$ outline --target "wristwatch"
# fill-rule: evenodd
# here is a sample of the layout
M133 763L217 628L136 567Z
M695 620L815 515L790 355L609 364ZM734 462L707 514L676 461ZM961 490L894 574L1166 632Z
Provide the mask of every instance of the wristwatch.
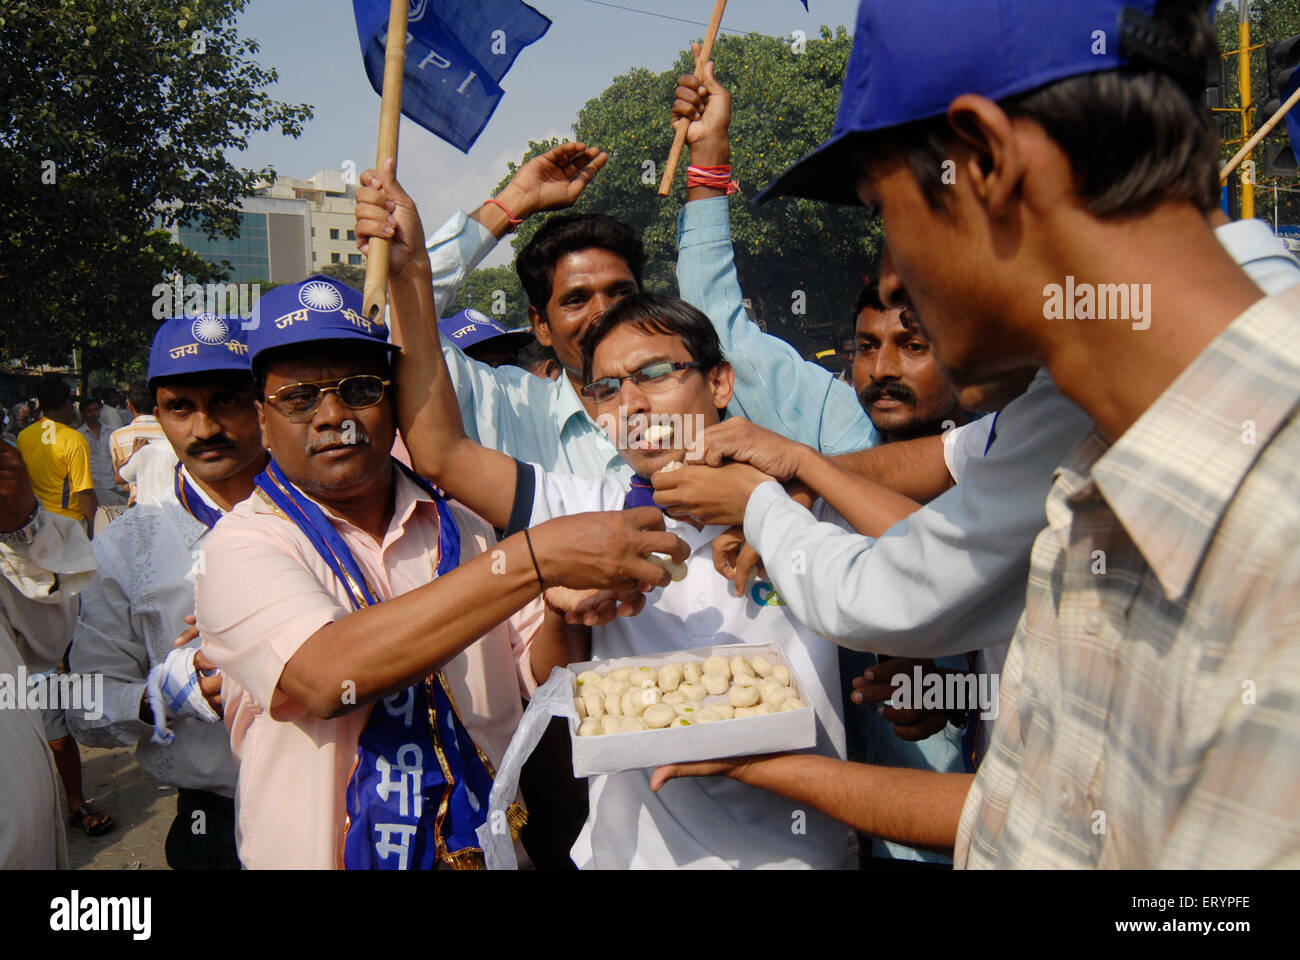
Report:
M39 499L37 499L35 508L21 526L15 530L6 532L0 532L0 542L10 546L29 545L34 541L43 523L45 511Z

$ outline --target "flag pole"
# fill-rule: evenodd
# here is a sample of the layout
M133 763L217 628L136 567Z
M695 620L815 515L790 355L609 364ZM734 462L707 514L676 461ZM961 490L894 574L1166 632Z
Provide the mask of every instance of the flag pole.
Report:
M391 0L385 51L385 61L376 163L376 169L381 169L384 161L397 156L399 126L405 63L408 8L408 0ZM364 287L364 313L368 319L381 319L386 306L386 290L389 266L390 240L373 236L369 241Z
M1237 153L1219 172L1219 178L1221 182L1226 182L1227 177L1255 147L1276 125L1300 99L1300 88L1297 89L1280 108L1240 149Z
M669 196L685 142L689 121L682 119L676 124L676 132L658 192L661 197ZM696 62L695 76L699 77L703 65L710 60L726 4L726 0L716 0L711 19L707 29L700 55Z

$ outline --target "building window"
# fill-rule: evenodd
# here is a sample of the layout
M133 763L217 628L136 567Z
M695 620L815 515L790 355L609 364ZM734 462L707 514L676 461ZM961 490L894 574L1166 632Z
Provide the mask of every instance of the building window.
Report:
M341 257L339 253L335 252L336 253L331 253L331 263L337 264L341 262Z
M338 228L330 228L330 240L336 240L340 239L340 232Z
M310 233L311 237L315 238L316 232L315 227L311 227Z
M313 250L312 253L312 259L313 263L316 262L317 258L317 252Z
M355 230L346 230L346 239L350 241L355 241Z
M362 265L362 254L348 254L348 263L351 265Z

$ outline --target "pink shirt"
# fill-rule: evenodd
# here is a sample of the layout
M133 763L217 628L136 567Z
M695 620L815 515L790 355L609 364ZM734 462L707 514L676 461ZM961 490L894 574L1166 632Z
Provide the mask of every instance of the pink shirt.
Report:
M345 590L304 535L257 491L218 522L204 547L196 591L196 615L205 653L223 672L224 715L239 768L236 796L239 859L248 868L337 869L345 815L343 796L367 713L365 707L331 720L317 718L277 688L283 668L305 640L323 626L353 612ZM444 672L464 725L495 767L499 762L522 714L521 701L535 686L528 664L529 642L542 618L541 603L534 603L478 640L446 665ZM377 595L387 600L431 581L437 548L437 510L425 491L397 472L394 513L382 544L323 507ZM496 544L491 528L478 516L452 504L460 530L462 564Z

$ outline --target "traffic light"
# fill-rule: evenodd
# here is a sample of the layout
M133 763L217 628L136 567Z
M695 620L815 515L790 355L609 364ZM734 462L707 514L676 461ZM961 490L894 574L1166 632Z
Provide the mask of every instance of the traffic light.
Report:
M1268 101L1265 106L1263 116L1266 118L1273 115L1281 106L1287 96L1287 88L1300 64L1300 33L1270 45L1266 49L1266 69L1268 85Z
M1236 138L1236 117L1232 114L1221 111L1228 107L1228 71L1225 59L1216 55L1207 64L1204 93L1203 98L1205 104L1211 111L1216 124L1220 141L1228 142Z
M1261 167L1262 176L1275 177L1294 177L1300 174L1300 167L1289 139L1279 142L1265 144Z

